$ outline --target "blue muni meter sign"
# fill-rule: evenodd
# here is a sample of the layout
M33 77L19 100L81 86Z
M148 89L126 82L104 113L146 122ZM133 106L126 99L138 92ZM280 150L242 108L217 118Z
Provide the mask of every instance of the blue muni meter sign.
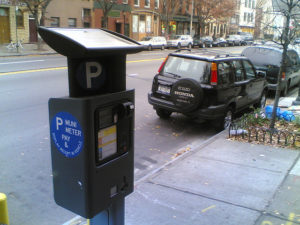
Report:
M56 147L65 157L69 158L73 158L77 156L81 151L83 147L84 143L84 135L81 127L79 122L74 116L67 112L59 112L52 118L50 126L50 134L53 141Z

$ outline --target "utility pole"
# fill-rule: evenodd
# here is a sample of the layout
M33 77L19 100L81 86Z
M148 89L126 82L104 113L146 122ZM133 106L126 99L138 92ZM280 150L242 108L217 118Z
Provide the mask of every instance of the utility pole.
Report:
M192 30L193 18L194 4L194 0L192 0L192 7L191 12L190 25L190 34L192 37Z

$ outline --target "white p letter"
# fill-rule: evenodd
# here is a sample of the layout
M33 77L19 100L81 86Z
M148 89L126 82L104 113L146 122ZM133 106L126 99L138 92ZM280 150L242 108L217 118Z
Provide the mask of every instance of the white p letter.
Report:
M59 130L59 126L62 125L63 125L63 121L62 118L58 117L56 117L56 129Z
M91 79L97 77L102 73L102 69L101 65L97 62L87 62L86 65L86 74L87 88L91 88L92 84ZM96 71L94 72L91 71L91 68L94 67L96 68Z

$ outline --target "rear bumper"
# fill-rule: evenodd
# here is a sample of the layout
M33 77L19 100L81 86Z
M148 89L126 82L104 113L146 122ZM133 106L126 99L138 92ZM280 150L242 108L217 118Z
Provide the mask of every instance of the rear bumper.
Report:
M159 98L154 97L152 93L150 93L152 92L148 93L148 100L149 104L153 105L153 109L160 108L165 109L170 111L172 112L176 112L184 114L191 117L196 117L200 119L208 120L212 120L220 118L224 115L227 107L225 104L213 106L210 106L206 108L202 108L194 110L190 112L185 112L176 106L173 102Z

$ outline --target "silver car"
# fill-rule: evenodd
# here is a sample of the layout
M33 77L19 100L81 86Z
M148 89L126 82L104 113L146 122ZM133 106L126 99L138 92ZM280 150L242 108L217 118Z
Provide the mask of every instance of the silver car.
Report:
M178 48L185 47L192 48L193 44L193 38L189 35L176 35L174 38L167 41L167 47L174 47Z

